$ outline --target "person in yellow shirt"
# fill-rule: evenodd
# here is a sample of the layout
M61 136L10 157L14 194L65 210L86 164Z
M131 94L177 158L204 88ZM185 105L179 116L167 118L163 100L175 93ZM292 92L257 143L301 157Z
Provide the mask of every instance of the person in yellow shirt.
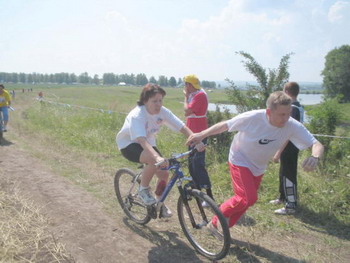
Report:
M3 126L3 131L6 132L7 130L7 124L9 119L8 112L8 108L10 107L11 103L11 97L7 90L5 90L5 88L3 84L0 84L0 112L2 112L4 125Z

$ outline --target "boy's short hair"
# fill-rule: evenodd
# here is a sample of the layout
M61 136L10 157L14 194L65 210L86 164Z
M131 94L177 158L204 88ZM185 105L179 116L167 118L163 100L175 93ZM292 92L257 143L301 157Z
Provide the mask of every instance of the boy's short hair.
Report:
M286 106L291 105L292 101L292 98L284 92L282 91L278 91L271 93L269 97L266 102L266 105L268 109L274 110L276 109L278 105L284 105Z
M291 95L292 96L297 97L299 93L300 89L300 88L297 82L287 82L284 86L284 90L286 93Z

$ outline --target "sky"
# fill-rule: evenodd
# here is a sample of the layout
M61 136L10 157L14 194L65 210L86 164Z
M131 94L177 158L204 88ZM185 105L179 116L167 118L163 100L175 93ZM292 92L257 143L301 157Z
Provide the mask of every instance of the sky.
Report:
M153 0L0 0L0 72L49 73L65 72L79 74L86 72L91 76L98 74L101 78L103 73L128 74L145 73L147 77L163 75L178 78L195 73L201 80L222 81L227 78L234 81L254 81L254 77L246 71L242 63L243 57L235 52L244 51L252 55L258 63L265 68L275 69L284 55L294 52L289 61L290 80L301 82L322 82L321 72L324 67L325 57L330 50L350 43L350 0Z

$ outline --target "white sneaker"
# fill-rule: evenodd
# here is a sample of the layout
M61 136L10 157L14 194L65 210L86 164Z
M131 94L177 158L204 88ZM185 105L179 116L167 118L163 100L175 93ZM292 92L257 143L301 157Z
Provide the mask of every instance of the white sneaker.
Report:
M148 206L148 205L152 205L156 203L157 202L155 198L152 195L149 190L150 190L150 187L148 187L138 191L138 195L140 199L144 204Z
M160 208L160 212L159 217L162 218L168 218L172 217L172 213L170 209L164 204L162 204L162 206Z
M224 239L223 234L213 225L211 221L207 224L206 228L209 233L216 238L221 241L225 240Z
M274 199L276 200L272 200L268 203L275 205L283 204L283 201L279 199Z
M283 208L275 210L274 213L280 215L290 215L295 213L296 212L295 209L291 208L289 208L283 207Z
M205 201L202 202L202 207L205 208L209 208L209 204Z

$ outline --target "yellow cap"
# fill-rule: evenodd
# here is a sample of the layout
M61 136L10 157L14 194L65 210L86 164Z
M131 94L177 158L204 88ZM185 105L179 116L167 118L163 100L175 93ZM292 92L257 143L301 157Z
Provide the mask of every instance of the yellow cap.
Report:
M200 82L196 75L189 75L185 76L183 80L185 81L183 82L187 82L193 85L194 88L198 90L200 89Z

